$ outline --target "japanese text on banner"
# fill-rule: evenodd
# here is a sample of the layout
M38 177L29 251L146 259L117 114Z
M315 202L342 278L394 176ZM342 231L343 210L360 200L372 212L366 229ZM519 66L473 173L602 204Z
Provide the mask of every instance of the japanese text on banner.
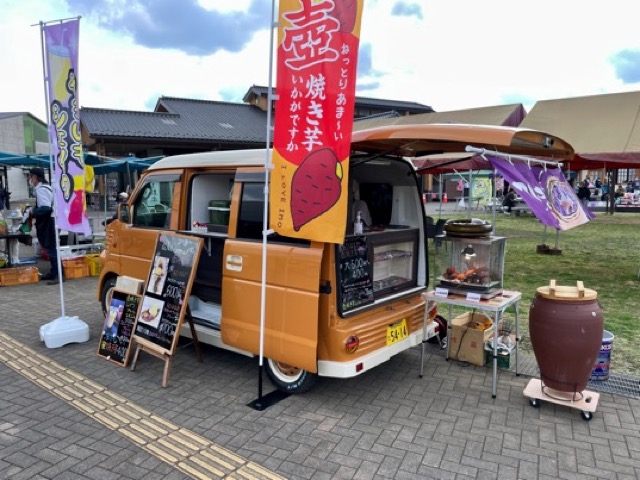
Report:
M274 147L270 194L270 227L282 235L341 244L344 239L346 221L349 149L352 131L357 58L362 0L281 0L279 16L277 82L278 99L275 112Z

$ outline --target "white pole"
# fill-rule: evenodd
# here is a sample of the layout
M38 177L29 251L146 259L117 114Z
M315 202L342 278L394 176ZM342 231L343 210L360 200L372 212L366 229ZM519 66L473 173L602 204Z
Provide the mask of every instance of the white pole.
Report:
M61 316L46 324L41 326L39 332L41 341L44 341L47 348L57 348L69 343L81 343L89 340L89 330L88 325L77 317L67 317L65 314L65 307L63 283L63 274L61 262L59 232L57 227L55 233L57 260L58 273L61 308ZM50 123L50 115L49 108L50 102L48 85L50 81L45 55L45 43L44 22L40 22L41 49L43 66L45 96L47 115L46 114L48 127ZM57 204L55 200L56 196L57 185L52 181L52 189L54 198L53 207L54 221ZM53 173L54 162L51 145L51 139L49 139L49 158L50 168ZM59 20L61 24L65 20ZM79 20L81 17L74 17Z
M494 173L493 178L494 178L492 192L492 209L493 235L496 235L496 225L497 217L496 213L497 189L497 170L493 170Z
M478 154L484 157L485 155L498 157L507 159L508 160L515 160L524 161L531 164L535 164L546 165L559 168L564 164L560 162L542 160L532 157L525 156L521 155L516 155L508 154L496 151L493 151L482 148L473 147L469 145L464 148L468 152L473 152Z
M274 28L277 28L277 22L274 21L276 0L272 0L270 44L269 51L269 71L268 94L266 144L265 167L264 205L263 220L262 262L261 289L260 322L259 355L259 366L263 367L264 347L264 336L266 309L266 284L267 262L267 237L274 232L268 229L268 216L270 172L273 167L271 159L271 131L272 103L275 98L272 94L273 49L274 33Z
M46 108L46 123L49 128L50 125L50 113L49 108L50 102L48 85L50 80L45 58L44 35L44 22L40 22L41 51L43 71L44 81L44 89ZM65 309L62 266L60 252L60 247L59 230L56 222L55 235L56 251L61 309L61 317L65 318ZM54 173L55 165L52 152L51 141L49 141L49 167L51 184L53 195L53 209L52 213L55 222L56 198L57 187L56 182L53 181L55 177ZM45 248L42 244L40 247Z
M443 194L443 178L442 174L439 174L439 214L438 218L439 220L442 216L442 212Z

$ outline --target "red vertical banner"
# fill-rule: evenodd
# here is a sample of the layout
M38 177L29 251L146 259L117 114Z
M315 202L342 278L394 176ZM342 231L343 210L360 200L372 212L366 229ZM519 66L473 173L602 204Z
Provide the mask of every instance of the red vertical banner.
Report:
M348 166L353 120L357 58L363 0L280 0L277 58L277 99L275 109L274 148L270 190L270 227L281 235L333 243L342 243L345 235L348 186Z

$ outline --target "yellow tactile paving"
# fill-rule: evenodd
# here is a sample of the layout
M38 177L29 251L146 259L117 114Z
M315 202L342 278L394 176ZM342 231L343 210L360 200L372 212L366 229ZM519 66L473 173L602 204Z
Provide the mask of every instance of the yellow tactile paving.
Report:
M274 480L282 477L222 447L147 410L76 372L70 370L0 331L0 343L4 346L0 356L0 362L64 401L101 424L119 433L141 448L193 478L201 480L218 479Z

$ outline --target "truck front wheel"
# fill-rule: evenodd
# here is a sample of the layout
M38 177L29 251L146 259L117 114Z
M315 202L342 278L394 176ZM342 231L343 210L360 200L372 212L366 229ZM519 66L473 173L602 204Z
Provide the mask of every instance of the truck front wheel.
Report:
M113 276L106 279L102 287L100 296L103 315L106 317L107 312L111 301L112 294L116 284L117 277Z
M279 390L293 394L306 392L311 389L317 380L317 375L308 372L308 371L289 365L285 363L267 359L266 365L266 370L269 377L272 382Z

